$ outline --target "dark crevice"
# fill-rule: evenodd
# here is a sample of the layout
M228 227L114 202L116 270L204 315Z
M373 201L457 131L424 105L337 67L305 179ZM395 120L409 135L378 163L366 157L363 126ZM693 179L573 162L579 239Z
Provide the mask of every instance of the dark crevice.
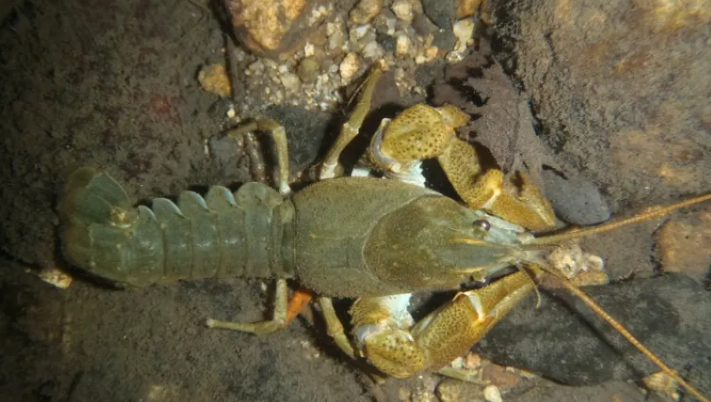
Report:
M651 236L652 240L653 240L650 248L650 252L649 259L652 269L654 276L660 276L664 274L663 265L660 255L661 255L661 248L657 241L659 231L665 226L669 219L667 218L659 224L653 232Z
M545 164L544 163L541 167L543 171L548 171L553 173L559 177L565 180L568 180L568 177L562 172L549 165Z

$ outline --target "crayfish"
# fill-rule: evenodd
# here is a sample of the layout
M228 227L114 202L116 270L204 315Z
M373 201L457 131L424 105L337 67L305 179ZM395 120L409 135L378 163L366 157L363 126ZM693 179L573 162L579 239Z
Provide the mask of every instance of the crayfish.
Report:
M543 279L551 277L580 298L690 392L704 401L708 401L650 352L572 282L578 276L603 277L600 258L583 252L574 240L661 215L679 208L711 199L711 195L703 195L666 207L651 209L632 218L561 233L539 234L554 229L556 220L550 203L522 172L515 184L499 169L483 169L473 147L454 133L471 118L454 106L432 107L420 104L407 109L392 120L383 119L364 158L369 169L382 177L346 177L339 160L344 148L357 136L368 110L381 70L376 67L365 81L360 101L318 169L319 181L293 193L289 181L286 130L274 120L262 119L228 133L236 137L255 130L271 133L276 149L278 191L260 183L246 183L235 194L223 187L213 186L204 197L189 191L182 192L176 203L162 197L154 200L151 209L141 205L135 209L124 190L109 175L84 167L69 177L61 207L64 255L71 264L110 280L137 286L174 280L232 276L275 278L276 293L272 320L256 323L231 323L208 319L208 326L264 334L282 329L298 309L289 309L287 279L315 293L330 334L343 352L352 357L364 357L383 373L396 377L408 377L425 370L447 370L448 363L465 353ZM513 266L516 271L477 289L462 291L455 298L416 323L407 309L412 293L459 289L462 283L487 281L507 272ZM421 161L435 158L460 197L461 203L424 187ZM331 298L352 298L352 336L347 335L334 309Z

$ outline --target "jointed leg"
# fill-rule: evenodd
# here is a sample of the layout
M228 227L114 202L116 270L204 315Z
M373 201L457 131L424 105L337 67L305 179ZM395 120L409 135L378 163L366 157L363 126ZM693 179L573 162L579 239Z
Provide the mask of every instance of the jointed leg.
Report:
M377 132L369 149L369 159L381 169L397 173L406 173L419 161L436 157L456 191L471 208L484 209L499 217L532 230L539 230L551 228L555 225L555 218L549 203L540 193L538 189L521 176L522 185L518 188L512 188L505 183L503 172L495 169L484 172L479 164L475 149L467 142L456 137L455 129L464 125L469 121L469 116L453 106L446 106L435 108L425 105L414 105L403 112Z
M221 321L210 319L207 320L206 325L210 328L217 328L234 330L252 333L259 335L263 335L271 333L284 328L287 316L287 305L288 291L287 284L285 279L278 279L276 285L274 308L273 316L272 320L254 323L241 323Z
M294 293L288 304L287 311L286 320L284 326L288 326L304 309L309 303L313 297L313 294L309 291L302 288L298 288Z
M520 174L521 182L520 189L513 189L504 182L504 173L497 169L491 169L483 174L474 148L467 142L454 137L447 150L437 158L439 162L456 191L471 208L478 209L484 209L501 218L531 230L540 230L552 228L555 224L555 217L549 202L534 185L530 183L525 175ZM513 194L518 191L518 195Z
M475 343L497 322L534 288L533 282L524 274L519 272L508 276L481 289L459 293L451 302L432 313L410 328L407 317L403 320L403 310L388 297L369 298L359 299L352 310L355 336L359 339L364 356L382 371L396 377L407 377L425 369L437 369L443 367L466 352Z
M372 98L376 83L379 79L382 71L377 65L370 74L364 84L362 95L349 120L344 124L338 137L326 156L321 167L319 174L319 179L322 180L338 176L337 168L339 158L342 152L358 133L361 126L370 108Z
M329 334L342 351L352 358L355 358L355 353L349 340L344 331L343 326L334 309L331 299L326 297L320 297L318 300L322 310Z
M226 134L233 138L236 138L253 131L262 131L269 132L273 139L275 145L277 156L277 162L278 176L277 181L280 193L284 196L291 194L291 189L289 185L289 171L288 148L288 143L285 130L277 121L270 119L259 119L250 123L235 129L231 130Z

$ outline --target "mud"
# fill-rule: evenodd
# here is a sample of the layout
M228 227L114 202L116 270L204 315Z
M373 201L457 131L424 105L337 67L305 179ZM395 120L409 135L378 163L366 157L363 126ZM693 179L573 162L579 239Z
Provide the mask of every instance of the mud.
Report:
M0 399L18 401L178 401L356 401L413 399L434 400L438 378L429 374L406 380L391 380L377 387L351 362L345 360L325 334L322 323L300 320L280 333L262 339L238 333L208 330L201 325L206 317L245 321L261 319L268 307L269 283L239 280L208 280L122 291L73 270L76 282L67 290L56 289L38 280L34 274L46 267L66 268L58 254L56 204L63 177L83 164L102 168L126 185L127 192L137 200L178 194L179 190L217 184L235 186L252 178L253 165L243 149L221 140L227 103L201 90L196 78L201 65L225 62L226 37L208 2L184 0L169 4L139 0L97 2L78 0L62 2L14 0L0 4L0 127L3 157L0 161L0 250L0 354ZM500 95L500 79L475 67L477 81L464 85L453 81L439 61L417 70L418 85L439 84L429 93L434 103L449 99L482 118L462 133L485 145L504 168L523 167L538 175L546 164L570 178L581 173L535 135L542 129L533 121L522 131L527 94L516 89L509 98ZM336 132L347 114L345 105L338 113L313 113L292 107L270 108L267 114L283 122L290 136L292 173L309 166ZM659 270L653 250L656 222L612 233L585 246L605 257L612 277L648 276ZM613 382L592 388L563 387L552 384L522 396L518 400L609 400L618 395L626 401L646 400L635 386ZM377 116L391 114L422 97L402 97L385 82L378 93ZM583 177L593 184L592 195L607 187L611 173L592 161ZM576 159L593 161L609 149L604 141L586 149L582 141ZM623 188L633 188L640 181L615 172ZM682 354L672 362L681 369L692 361ZM504 122L511 124L493 133L485 123ZM708 360L709 350L704 346L690 352ZM537 357L542 344L532 339L528 345ZM681 319L673 310L670 318L650 315L652 321ZM661 198L677 196L683 189L666 190ZM691 310L695 302L679 296L679 302ZM486 101L507 105L486 111ZM577 191L577 186L566 185L557 192ZM694 210L682 213L689 220L696 216ZM677 300L672 288L664 297ZM629 213L619 202L614 203L620 212ZM492 58L479 60L491 68ZM517 400L515 395L504 395L506 401ZM544 173L540 181L549 192ZM515 109L513 123L506 120ZM581 130L580 138L593 135ZM699 379L693 368L690 377Z

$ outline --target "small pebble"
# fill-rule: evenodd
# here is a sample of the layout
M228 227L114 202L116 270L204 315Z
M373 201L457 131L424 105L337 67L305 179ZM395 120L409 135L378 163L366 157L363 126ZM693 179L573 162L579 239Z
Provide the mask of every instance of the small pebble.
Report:
M38 275L41 280L56 287L60 289L67 289L71 285L73 278L64 272L57 268L45 268Z
M349 83L354 77L358 71L360 67L360 61L358 58L358 56L353 53L348 53L341 63L339 67L339 71L342 79L344 83Z
M225 65L221 64L210 64L212 65L203 66L198 75L198 80L202 88L206 91L222 97L227 97L231 95L231 84Z
M456 12L457 18L461 19L469 17L475 14L477 10L482 2L482 0L457 0Z
M302 59L297 69L297 74L302 83L311 83L315 82L318 76L319 72L319 64L318 60L314 57L307 57Z
M382 0L360 0L354 9L350 13L350 20L358 24L365 24L369 22L379 13L382 8Z
M391 18L387 18L385 23L387 28L387 29L386 33L391 36L394 35L397 23L396 19Z
M280 79L282 84L286 90L291 92L295 92L299 91L301 85L300 81L297 75L290 72L280 73Z
M356 42L367 34L370 29L370 25L361 25L351 30L350 36L352 41Z
M430 62L437 58L437 57L439 53L439 49L435 46L429 46L425 51L425 60L426 62Z
M259 74L263 72L265 67L261 60L259 60L252 63L248 66L248 68L251 72L255 74Z
M501 402L503 401L499 390L497 386L492 385L488 385L484 390L484 396L487 402Z
M334 24L329 23L327 27L328 37L328 46L330 50L339 49L343 47L346 41L345 34L340 25Z
M392 10L399 19L404 21L408 23L411 23L414 17L414 11L412 3L408 0L395 0L391 7Z
M606 201L598 188L590 181L580 175L569 174L566 178L551 170L543 170L541 174L544 184L544 194L550 201L557 216L568 223L582 226L596 224L609 219L611 213Z
M307 57L313 56L315 53L315 46L312 44L308 42L307 42L304 47L304 56Z
M407 56L410 52L412 47L412 43L409 37L405 35L398 35L396 39L396 54L399 56Z
M362 50L361 54L366 58L371 59L376 59L380 58L383 54L383 49L376 41L372 41L365 46Z
M455 47L455 52L464 52L466 49L470 40L472 39L473 34L475 25L473 19L465 19L456 22L453 27L453 33L457 39L457 43Z

